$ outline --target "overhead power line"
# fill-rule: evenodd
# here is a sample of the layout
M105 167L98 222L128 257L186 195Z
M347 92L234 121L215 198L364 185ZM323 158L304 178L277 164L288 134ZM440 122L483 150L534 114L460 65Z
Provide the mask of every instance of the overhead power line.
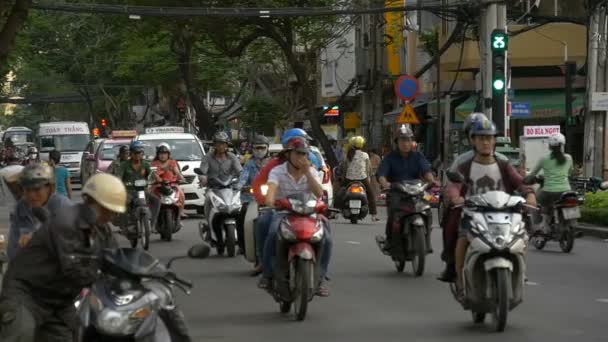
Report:
M419 5L410 5L394 7L359 8L347 8L339 9L335 8L319 7L253 8L228 8L206 7L170 7L148 6L132 6L105 4L65 3L59 3L52 1L39 1L32 4L31 9L79 13L114 14L160 17L258 17L266 18L275 17L303 17L349 15L372 14L378 14L392 12L415 11L448 12L461 6L470 5L471 1L463 0L442 5L442 0L438 0ZM497 4L502 1L496 0Z

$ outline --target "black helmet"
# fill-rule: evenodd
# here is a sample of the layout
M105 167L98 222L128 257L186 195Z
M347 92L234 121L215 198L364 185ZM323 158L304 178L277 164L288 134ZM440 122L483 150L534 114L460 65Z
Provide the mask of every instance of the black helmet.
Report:
M474 136L497 136L497 129L495 124L489 119L485 118L476 122L474 122L469 133L469 137L471 138Z
M39 164L32 164L27 166L22 170L20 180L21 186L24 188L34 188L55 183L55 179L53 171L50 167Z
M215 133L213 137L213 142L220 142L228 144L230 141L230 139L227 133L223 131L219 131Z
M119 149L119 154L122 154L130 151L130 149L128 145L122 145Z

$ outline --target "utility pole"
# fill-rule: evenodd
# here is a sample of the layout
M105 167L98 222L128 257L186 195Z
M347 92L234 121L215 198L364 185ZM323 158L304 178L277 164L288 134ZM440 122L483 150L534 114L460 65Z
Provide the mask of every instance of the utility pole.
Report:
M599 6L595 5L591 10L588 38L587 85L587 101L585 117L584 166L584 170L585 176L589 177L594 175L595 153L595 139L596 113L591 110L592 98L592 94L597 90L597 70L599 39L599 21L600 19Z
M606 25L607 21L606 14L606 3L604 0L599 7L598 37L597 64L596 92L605 92L605 76L606 50L605 52L606 44ZM603 176L604 162L603 164L604 154L604 128L606 117L605 112L596 112L595 125L596 133L595 131L594 168L593 175L599 177Z

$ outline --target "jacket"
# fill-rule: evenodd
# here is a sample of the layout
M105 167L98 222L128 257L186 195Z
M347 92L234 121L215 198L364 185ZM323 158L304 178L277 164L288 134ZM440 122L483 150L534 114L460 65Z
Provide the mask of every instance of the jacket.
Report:
M33 234L32 238L26 247L20 251L10 263L4 279L2 295L24 293L34 300L36 304L51 308L62 308L71 303L83 287L89 286L96 280L101 261L93 257L99 256L102 249L119 247L108 226L98 226L94 235L91 228L95 223L96 215L93 209L84 204L79 204L63 210L62 215L50 217L43 209L35 209L35 214L43 223L41 228Z

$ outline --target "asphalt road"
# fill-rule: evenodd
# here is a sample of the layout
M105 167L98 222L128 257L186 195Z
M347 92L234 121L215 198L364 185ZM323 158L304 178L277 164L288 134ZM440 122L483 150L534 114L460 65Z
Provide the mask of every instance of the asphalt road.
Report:
M256 279L248 275L251 265L241 257L229 258L213 256L205 260L183 260L174 267L183 277L193 280L196 285L190 296L180 295L178 301L185 312L195 341L404 341L485 341L489 336L494 341L606 341L605 323L608 312L608 278L604 264L608 245L601 240L589 239L577 240L573 253L568 255L561 253L558 246L550 243L543 252L534 250L529 253L528 266L529 282L526 287L524 303L510 313L507 330L501 334L494 333L489 325L473 326L470 316L453 299L447 286L434 278L443 269L438 256L440 245L440 230L434 230L435 254L430 256L426 274L420 278L413 278L409 264L404 274L398 274L389 259L380 253L374 241L374 235L383 232L383 223L352 225L341 219L333 221L334 243L334 256L331 268L331 296L327 298L316 297L310 305L308 316L304 322L294 322L292 315L280 315L278 306L269 295L256 287ZM200 242L196 228L199 218L186 220L185 227L171 243L161 242L155 236L150 251L163 259L185 253L190 245Z
M488 337L495 341L578 341L583 342L606 341L605 323L608 316L608 279L605 263L608 246L603 240L587 238L578 239L571 255L562 254L555 243L549 243L544 251L531 250L528 259L528 283L523 303L510 313L507 329L504 333L494 333L488 325L473 325L469 315L452 298L447 286L434 278L443 269L438 254L440 247L440 230L434 230L434 247L436 252L427 260L427 272L422 278L413 278L409 264L404 274L398 274L389 259L381 254L375 245L374 236L382 232L384 223L351 225L342 219L332 221L335 243L334 255L331 267L331 296L327 298L316 297L310 305L308 315L304 322L295 322L292 315L283 315L278 312L278 306L269 295L256 287L256 279L248 275L251 265L241 257L231 258L213 256L204 260L180 260L173 267L183 277L194 281L195 287L190 296L178 293L178 303L186 314L194 341L358 341L487 341ZM185 220L185 226L170 243L160 241L157 235L153 237L150 252L164 260L174 256L185 254L190 246L200 241L197 230L198 216Z

